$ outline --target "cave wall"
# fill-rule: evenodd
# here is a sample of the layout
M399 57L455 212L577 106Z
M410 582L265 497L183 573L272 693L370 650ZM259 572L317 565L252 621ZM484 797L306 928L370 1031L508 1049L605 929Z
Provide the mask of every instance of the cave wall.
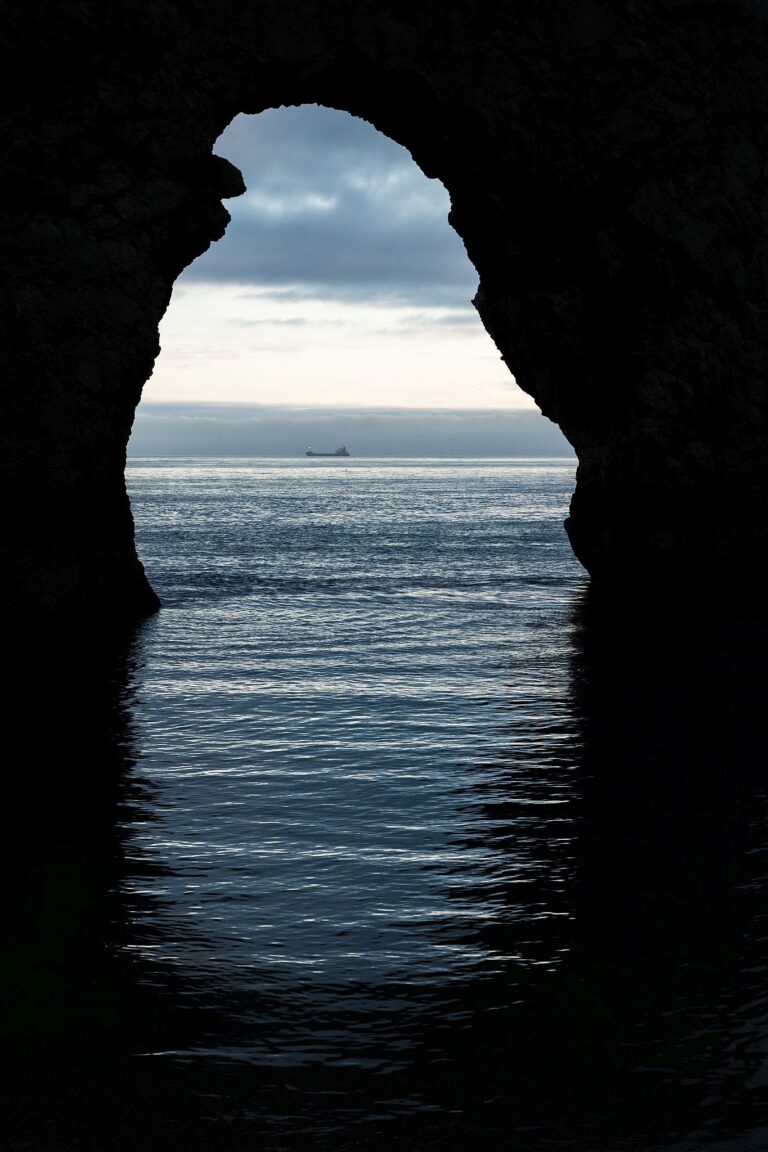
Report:
M566 531L596 587L667 597L681 588L752 579L765 543L768 488L765 385L768 363L768 68L766 3L599 0L444 1L364 0L162 0L139 6L131 0L44 0L22 7L3 2L3 74L10 92L3 111L3 290L0 325L4 361L0 462L3 526L1 568L4 604L13 613L142 613L157 604L135 553L123 472L133 413L158 351L157 329L178 272L222 235L229 218L220 200L243 191L238 171L212 154L213 142L234 115L286 104L317 102L361 115L407 148L428 175L441 177L452 198L451 219L481 277L475 305L512 373L574 444L581 465Z

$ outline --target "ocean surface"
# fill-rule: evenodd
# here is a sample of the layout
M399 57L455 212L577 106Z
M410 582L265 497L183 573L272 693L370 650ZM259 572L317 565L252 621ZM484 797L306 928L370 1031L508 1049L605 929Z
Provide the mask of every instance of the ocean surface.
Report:
M594 622L583 572L562 531L576 466L572 459L470 460L198 459L131 459L127 472L140 556L164 607L127 640L106 695L70 734L94 780L110 779L106 809L56 835L21 868L6 917L17 926L4 983L18 1032L9 1065L11 1146L55 1152L206 1148L234 1152L329 1149L488 1150L744 1150L768 1147L768 823L762 671L752 625L706 627L693 634L639 627ZM61 707L57 739L64 741L73 709Z

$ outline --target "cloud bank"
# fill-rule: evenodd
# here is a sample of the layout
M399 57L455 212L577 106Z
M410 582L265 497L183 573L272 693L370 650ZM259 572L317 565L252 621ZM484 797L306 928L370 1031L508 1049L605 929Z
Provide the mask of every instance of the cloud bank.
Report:
M278 406L144 403L140 406L129 445L129 457L182 456L260 456L299 457L310 444L316 450L331 451L344 442L354 457L573 457L573 449L557 427L538 412L514 410L301 408L283 408Z

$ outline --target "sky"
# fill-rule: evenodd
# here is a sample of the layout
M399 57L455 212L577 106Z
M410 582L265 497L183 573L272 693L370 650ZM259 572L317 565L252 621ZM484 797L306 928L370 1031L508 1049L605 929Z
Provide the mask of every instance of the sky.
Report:
M406 150L359 118L313 104L236 117L214 147L242 171L248 191L226 203L232 218L225 236L182 273L160 328L161 352L140 404L129 454L196 454L207 441L211 452L238 454L247 418L255 455L296 451L296 442L353 437L402 456L405 441L452 453L456 411L486 413L474 421L472 440L478 455L498 455L503 427L518 441L525 430L559 454L570 454L570 447L516 384L471 305L478 278L461 241L447 221L450 200L443 184L422 174ZM337 411L336 425L322 414ZM246 415L246 405L266 409Z

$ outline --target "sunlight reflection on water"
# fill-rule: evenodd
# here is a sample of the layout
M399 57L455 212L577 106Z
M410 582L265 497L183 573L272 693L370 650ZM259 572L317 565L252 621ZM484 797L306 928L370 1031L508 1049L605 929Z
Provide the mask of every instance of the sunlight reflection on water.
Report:
M60 765L62 749L75 750L79 773L49 777L50 814L32 773L28 775L37 836L23 820L8 828L3 1017L12 1040L2 1067L14 1146L37 1152L158 1152L173 1143L189 1152L279 1152L283 1149L532 1152L689 1152L704 1145L728 1152L762 1149L768 1105L768 970L765 626L752 621L665 622L595 617L561 529L572 462L346 463L336 471L300 462L143 462L128 469L142 555L165 607L140 630L108 678L86 657L80 670L36 659L34 676L17 678L23 706L9 709L9 748L29 742L29 691L39 707L39 668L54 687L34 742L38 762Z

